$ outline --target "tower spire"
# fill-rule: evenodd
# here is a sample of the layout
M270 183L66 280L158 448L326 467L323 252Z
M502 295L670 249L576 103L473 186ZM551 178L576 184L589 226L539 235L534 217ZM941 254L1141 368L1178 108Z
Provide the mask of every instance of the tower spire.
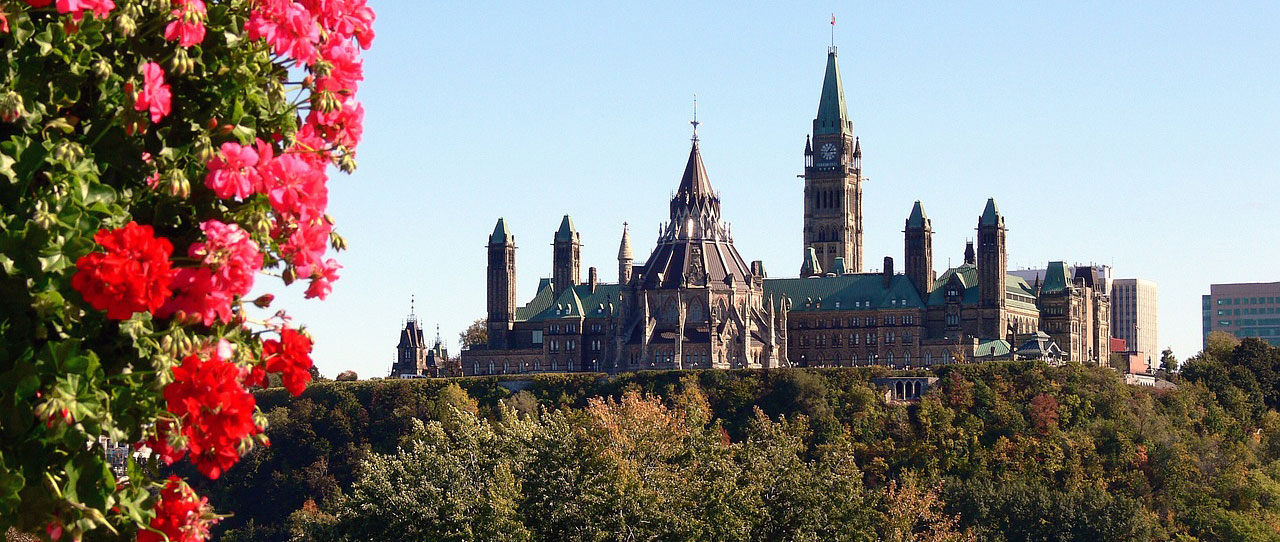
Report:
M693 131L691 141L697 143L698 141L697 128L700 123L697 119L697 103L696 92L693 96L693 117L690 123L693 127Z

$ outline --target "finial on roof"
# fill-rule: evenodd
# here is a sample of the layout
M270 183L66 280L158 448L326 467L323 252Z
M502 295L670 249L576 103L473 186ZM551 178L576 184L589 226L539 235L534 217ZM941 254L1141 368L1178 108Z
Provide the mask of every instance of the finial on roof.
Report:
M834 13L832 13L831 18L831 48L834 52L835 47L834 44L834 30L836 23L836 17Z
M693 132L691 140L695 143L698 142L697 128L700 123L697 119L697 103L696 92L693 96L693 117L690 123L693 128Z

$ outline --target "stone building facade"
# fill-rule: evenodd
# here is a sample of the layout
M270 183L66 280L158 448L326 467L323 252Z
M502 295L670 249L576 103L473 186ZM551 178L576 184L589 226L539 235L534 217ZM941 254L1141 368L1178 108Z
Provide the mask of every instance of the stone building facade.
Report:
M411 310L401 331L396 356L389 376L395 378L461 376L462 372L456 358L450 358L438 329L433 343L427 343L419 321L415 313Z
M593 266L582 281L579 234L567 214L553 236L553 277L541 280L532 299L518 308L515 286L515 239L506 221L499 218L488 244L488 343L464 351L460 368L467 375L573 371L619 372L652 369L881 365L917 367L974 360L1031 357L1038 359L1106 360L1110 352L1106 295L1093 292L1089 283L1063 276L1061 285L1032 285L1008 272L1008 231L994 199L988 199L977 221L977 243L967 245L963 264L936 275L933 263L932 226L920 202L916 202L904 223L904 272L895 273L893 257L885 257L882 272L863 273L862 149L847 113L835 48L830 49L818 109L804 152L804 200L802 262L799 278L768 278L762 261L747 262L735 249L730 229L722 222L720 195L712 189L699 149L696 128L684 173L669 206L669 217L647 259L636 264L628 226L624 224L618 256L618 282L604 283Z

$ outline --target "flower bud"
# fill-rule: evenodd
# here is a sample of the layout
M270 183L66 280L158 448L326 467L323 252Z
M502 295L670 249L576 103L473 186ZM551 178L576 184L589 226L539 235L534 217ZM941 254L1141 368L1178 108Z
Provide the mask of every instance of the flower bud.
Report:
M115 30L123 37L130 37L137 31L137 25L134 16L130 15L127 11L117 15L115 22Z
M314 106L319 110L326 113L335 111L341 108L341 103L333 92L325 90L313 95L314 99Z
M0 120L7 122L12 122L25 114L22 97L16 92L11 90L0 97Z
M338 158L338 167L344 172L349 174L353 172L357 169L357 163L353 153L347 152Z
M297 272L293 266L288 266L282 274L282 278L285 284L288 285L292 284L297 278Z
M274 299L274 294L264 294L255 299L253 303L256 307L264 309L270 306Z
M35 209L32 216L33 223L39 228L43 230L48 230L57 223L57 217L49 211L49 207L47 202L43 200L37 200L35 203Z
M189 197L191 189L190 184L183 170L179 169L171 169L165 175L166 185L170 194L176 197L184 199Z
M190 67L192 64L185 48L178 48L170 62L170 70L173 74L180 75L184 75L190 73Z
M217 154L208 135L202 135L197 138L195 147L197 159L201 162L206 164Z
M105 79L111 76L113 72L113 70L110 62L105 59L100 57L93 62L91 68L94 75L100 79Z
M343 251L347 249L347 243L342 236L335 232L331 231L330 234L330 243L332 247L335 251Z
M67 140L61 140L55 147L52 154L55 159L71 162L78 162L84 158L84 150L82 146L75 142Z

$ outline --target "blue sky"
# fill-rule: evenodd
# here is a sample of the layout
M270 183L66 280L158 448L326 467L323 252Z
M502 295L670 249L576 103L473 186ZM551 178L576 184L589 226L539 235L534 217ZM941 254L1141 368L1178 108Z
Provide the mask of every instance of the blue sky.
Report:
M352 368L363 377L386 376L411 295L428 328L438 325L455 353L458 332L485 312L485 239L499 216L506 218L517 239L518 288L522 304L551 270L551 237L564 213L572 214L583 239L583 266L597 266L603 279L616 281L616 255L623 221L630 222L638 261L648 255L688 154L692 94L698 94L702 154L743 258L764 260L771 276L795 276L801 264L802 148L817 107L833 10L839 20L835 35L850 114L863 146L866 266L877 269L886 254L901 260L903 221L918 198L933 222L936 268L959 262L987 197L995 197L1009 225L1010 265L1025 268L1056 260L1113 264L1117 276L1153 279L1160 287L1160 342L1184 358L1200 349L1200 298L1211 282L1280 281L1280 19L1280 4L1184 2L962 3L520 3L374 2L377 39L365 58L365 134L355 175L333 175L330 210L352 248L339 257L345 269L329 301L304 301L292 293L283 305L316 334L316 362L325 375Z

